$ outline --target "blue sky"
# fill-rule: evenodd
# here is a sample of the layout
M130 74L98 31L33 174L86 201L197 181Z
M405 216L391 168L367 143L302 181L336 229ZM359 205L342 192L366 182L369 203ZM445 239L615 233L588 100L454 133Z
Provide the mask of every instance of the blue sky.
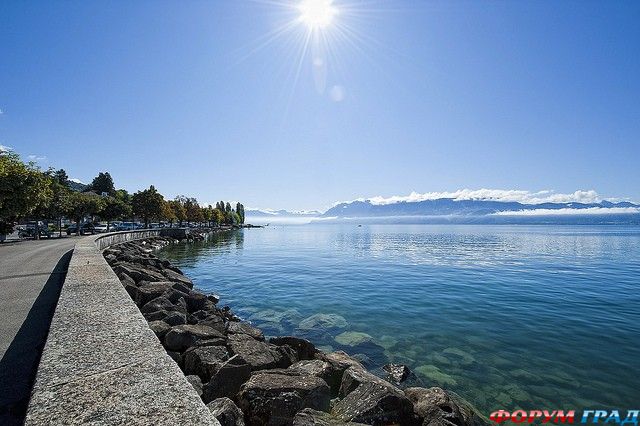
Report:
M0 143L26 156L37 156L41 165L65 168L71 176L88 182L99 171L110 171L118 186L134 191L152 184L169 197L184 193L206 202L222 199L241 200L248 206L297 209L323 209L338 201L364 197L481 188L559 191L595 190L603 197L627 197L640 202L640 1L334 1L338 14L321 33L325 44L311 43L304 58L301 53L308 27L297 20L296 2L222 1L1 2L0 11ZM290 31L261 46L266 35L288 23Z

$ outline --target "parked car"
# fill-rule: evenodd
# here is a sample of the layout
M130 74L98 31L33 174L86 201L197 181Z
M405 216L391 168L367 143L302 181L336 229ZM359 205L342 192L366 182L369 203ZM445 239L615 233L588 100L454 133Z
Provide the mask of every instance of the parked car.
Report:
M35 238L37 232L41 238L44 237L50 238L51 234L47 224L41 221L31 221L22 226L18 227L18 234L20 238Z
M90 234L94 234L97 232L93 223L85 223L80 225L80 233L81 235ZM71 224L67 229L67 235L69 235L77 233L77 228L76 224Z
M100 233L108 232L107 231L107 225L99 224L94 224L94 226L95 232ZM111 227L111 230L113 230L113 227Z

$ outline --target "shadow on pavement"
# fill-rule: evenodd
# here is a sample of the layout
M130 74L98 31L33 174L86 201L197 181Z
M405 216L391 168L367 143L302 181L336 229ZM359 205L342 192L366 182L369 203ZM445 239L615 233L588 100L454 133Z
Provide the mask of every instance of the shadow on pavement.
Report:
M0 425L19 425L23 423L38 365L62 286L73 250L70 250L61 257L37 298L13 341L0 361Z

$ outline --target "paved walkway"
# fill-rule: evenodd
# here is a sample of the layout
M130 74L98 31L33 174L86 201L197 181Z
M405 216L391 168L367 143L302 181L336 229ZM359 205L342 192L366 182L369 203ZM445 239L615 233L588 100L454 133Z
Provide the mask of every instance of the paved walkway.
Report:
M0 244L0 425L21 424L28 401L32 383L61 287L76 238L68 238Z

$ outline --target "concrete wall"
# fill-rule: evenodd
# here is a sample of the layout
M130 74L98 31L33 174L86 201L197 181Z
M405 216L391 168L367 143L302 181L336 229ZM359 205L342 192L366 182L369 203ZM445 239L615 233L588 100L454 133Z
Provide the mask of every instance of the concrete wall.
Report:
M102 256L101 250L110 244L155 235L160 230L145 230L84 237L76 244L39 366L26 419L25 425L78 425L82 424L119 425L219 425L173 360L169 357L142 315Z

